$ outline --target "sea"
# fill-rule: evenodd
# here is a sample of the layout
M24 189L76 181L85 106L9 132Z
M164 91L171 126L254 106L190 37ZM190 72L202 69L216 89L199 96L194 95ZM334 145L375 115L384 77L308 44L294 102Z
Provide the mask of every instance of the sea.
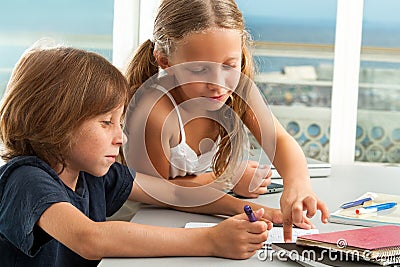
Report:
M40 37L49 36L60 39L67 39L66 44L74 46L75 43L79 43L78 39L82 38L86 41L80 47L100 53L112 62L113 0L95 0L81 1L77 0L63 1L45 1L47 14L42 7L28 0L16 0L2 3L3 7L0 11L0 90L5 87L10 75L11 70L24 50ZM254 41L321 44L334 44L335 38L335 20L323 20L319 19L295 20L278 18L274 19L267 19L263 17L244 14L247 29ZM363 34L362 45L367 46L393 48L400 48L400 24L371 23L367 21L363 25ZM318 66L322 64L334 64L331 59L296 58L280 57L255 57L259 72L273 72L280 71L286 66L298 66L305 65ZM399 63L375 62L361 62L361 68L399 68ZM24 5L30 7L25 9L19 8ZM79 4L80 8L76 8Z
M318 20L300 21L281 20L267 21L262 17L246 17L246 26L253 40L282 43L330 44L334 44L335 40L335 32L336 28L335 21L324 21ZM362 46L392 48L400 48L400 25L384 24L377 24L364 22L363 27ZM260 62L259 67L262 72L278 71L282 70L285 66L291 66L308 65L317 66L323 64L333 64L332 60L306 58L267 57L258 57L255 62ZM364 61L360 63L362 68L400 68L400 63L378 62L370 62Z

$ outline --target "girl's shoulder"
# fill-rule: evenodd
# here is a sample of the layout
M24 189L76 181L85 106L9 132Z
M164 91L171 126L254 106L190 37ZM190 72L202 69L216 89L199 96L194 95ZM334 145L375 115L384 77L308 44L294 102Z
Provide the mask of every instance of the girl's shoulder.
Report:
M162 114L168 113L176 107L168 95L168 93L152 88L144 88L140 87L135 93L130 101L129 106L130 110L133 111L137 109L141 109L141 111L146 110L158 112L162 112Z
M145 129L149 130L156 135L162 132L170 137L175 135L179 136L180 129L179 126L179 118L174 101L170 99L172 97L167 90L164 91L150 86L146 87L142 86L136 91L131 100L128 107L126 116L127 120L127 124L131 130L131 132L137 134L138 129Z
M168 119L178 120L177 112L173 112L176 107L174 102L171 99L168 93L163 92L155 89L153 90L145 89L148 91L144 93L137 92L140 94L140 98L134 100L136 103L131 102L131 110L140 110L140 113L146 115L148 120L154 120L157 122L164 123Z

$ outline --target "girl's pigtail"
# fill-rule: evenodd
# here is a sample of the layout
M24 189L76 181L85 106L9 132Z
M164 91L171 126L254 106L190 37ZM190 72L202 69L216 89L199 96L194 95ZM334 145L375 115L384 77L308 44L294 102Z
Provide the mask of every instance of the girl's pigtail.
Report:
M153 54L154 50L154 44L151 40L147 40L135 51L133 59L131 60L126 73L126 77L128 81L130 87L129 98L131 98L137 89L147 80L158 72L158 65L156 60Z

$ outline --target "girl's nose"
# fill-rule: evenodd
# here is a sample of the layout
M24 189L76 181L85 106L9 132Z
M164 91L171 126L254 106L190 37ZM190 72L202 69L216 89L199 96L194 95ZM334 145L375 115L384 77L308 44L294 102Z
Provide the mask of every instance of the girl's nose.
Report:
M226 87L225 86L225 78L223 73L218 69L214 69L209 75L208 83L207 83L209 88L215 90Z
M209 90L216 91L218 91L226 87L224 87L224 86L218 83L213 83L209 82L208 84L207 82L207 88L208 86Z

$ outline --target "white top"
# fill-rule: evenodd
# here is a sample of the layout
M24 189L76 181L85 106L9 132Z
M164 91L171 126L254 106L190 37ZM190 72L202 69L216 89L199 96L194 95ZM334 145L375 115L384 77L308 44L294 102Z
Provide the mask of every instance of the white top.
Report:
M214 155L215 155L220 138L214 144L211 150L198 156L194 150L186 143L186 139L183 122L179 111L179 107L172 96L163 86L157 85L156 88L160 90L166 94L169 98L174 106L178 118L181 136L181 141L177 146L170 148L170 178L174 178L178 176L197 175L203 173L211 167L212 160Z

